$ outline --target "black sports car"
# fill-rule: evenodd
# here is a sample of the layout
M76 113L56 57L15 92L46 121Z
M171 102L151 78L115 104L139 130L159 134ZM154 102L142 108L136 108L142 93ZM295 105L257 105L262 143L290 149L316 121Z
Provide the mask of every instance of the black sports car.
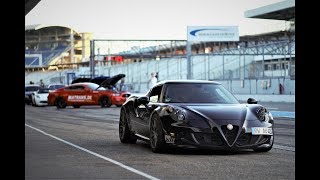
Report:
M227 90L219 83L211 81L189 80L178 80L176 81L166 81L160 82L148 91L146 96L139 97L133 95L129 97L122 107L120 116L119 127L119 135L121 143L136 143L137 139L148 141L153 152L162 152L171 146L185 147L195 148L193 147L224 150L251 149L264 152L269 151L273 145L273 118L270 112L264 107L258 104L255 99L249 98L247 104L242 104Z

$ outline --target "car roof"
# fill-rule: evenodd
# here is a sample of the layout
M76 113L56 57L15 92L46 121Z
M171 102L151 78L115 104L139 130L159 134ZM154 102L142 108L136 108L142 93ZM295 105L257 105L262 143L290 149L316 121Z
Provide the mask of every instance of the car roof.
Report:
M32 84L29 84L25 85L25 87L40 87L40 85Z
M197 84L201 83L206 84L210 83L211 84L217 84L221 85L221 83L215 81L201 80L167 80L159 82L155 85L171 84L183 84L188 83L193 84L191 83Z
M51 90L48 88L41 88L38 90Z
M66 86L63 84L49 84L48 87L51 86L59 85Z
M71 84L68 86L82 85L87 85L94 84L92 85L97 85L99 84L88 82L80 82L82 83L77 83Z

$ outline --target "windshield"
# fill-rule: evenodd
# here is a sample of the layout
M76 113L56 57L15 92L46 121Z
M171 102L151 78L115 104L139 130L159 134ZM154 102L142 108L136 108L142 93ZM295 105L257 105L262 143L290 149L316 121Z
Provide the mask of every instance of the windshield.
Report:
M27 86L29 87L25 87L25 91L28 92L36 91L40 89L40 86Z
M93 90L107 90L105 88L102 87L99 87L99 85L94 83L89 83L87 84L88 87ZM98 87L99 87L99 88ZM97 89L98 88L98 89Z
M221 85L208 83L209 84L201 83L180 83L178 84L167 84L166 87L164 96L163 101L166 103L209 103L230 104L239 104L238 100L227 90Z
M62 85L50 85L49 89L52 90L58 89L66 86Z
M43 89L39 89L38 94L42 94L49 93L49 89L47 88Z

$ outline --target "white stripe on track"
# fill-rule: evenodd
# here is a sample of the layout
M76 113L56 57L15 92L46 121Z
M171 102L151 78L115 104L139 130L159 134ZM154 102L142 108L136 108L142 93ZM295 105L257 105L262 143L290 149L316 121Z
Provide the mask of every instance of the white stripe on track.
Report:
M280 145L275 144L274 143L273 148L284 150L291 151L295 152L295 147L292 147Z
M27 124L24 125L46 135L64 143L69 145L86 152L100 158L110 162L119 166L130 171L145 177L152 180L160 180L157 178L140 171L128 166L123 164L119 162L94 152L79 146L69 142L57 137L47 133L41 130Z

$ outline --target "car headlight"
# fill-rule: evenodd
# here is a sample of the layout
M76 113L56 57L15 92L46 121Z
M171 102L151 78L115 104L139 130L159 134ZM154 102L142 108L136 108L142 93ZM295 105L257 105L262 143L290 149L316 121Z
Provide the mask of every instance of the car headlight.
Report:
M120 94L113 94L113 96L120 96Z
M186 119L185 116L185 114L182 109L176 108L178 107L167 106L165 109L167 112L171 117L173 119L177 121L182 121Z
M40 98L40 96L38 95L36 95L36 98Z
M181 121L185 119L185 116L183 114L179 114L177 117L178 120Z
M266 108L262 107L259 107L261 108L258 108L256 112L257 112L257 116L259 120L267 122L269 122L269 120L273 120L273 117L270 111L269 113Z
M266 114L267 110L265 109L267 108L261 107L259 108L258 108L256 112L257 114L258 119L262 121L265 121L266 119L267 112Z

